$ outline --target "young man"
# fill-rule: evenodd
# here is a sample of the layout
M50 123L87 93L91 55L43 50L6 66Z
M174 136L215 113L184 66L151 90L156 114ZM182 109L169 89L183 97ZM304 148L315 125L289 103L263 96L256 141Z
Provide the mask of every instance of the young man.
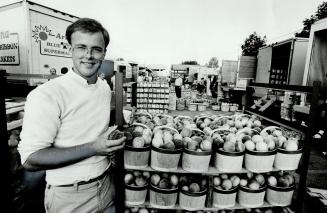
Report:
M23 166L29 170L46 170L46 179L45 206L46 212L64 213L69 212L115 212L113 204L114 194L114 187L110 170L111 162L107 156L112 153L124 147L125 137L115 140L108 140L108 136L114 128L108 128L110 117L111 90L107 83L97 76L97 72L106 53L106 49L109 43L109 34L100 23L92 19L83 18L68 26L66 33L66 37L71 47L73 69L66 74L41 85L34 90L28 95L25 107L25 113L19 149Z

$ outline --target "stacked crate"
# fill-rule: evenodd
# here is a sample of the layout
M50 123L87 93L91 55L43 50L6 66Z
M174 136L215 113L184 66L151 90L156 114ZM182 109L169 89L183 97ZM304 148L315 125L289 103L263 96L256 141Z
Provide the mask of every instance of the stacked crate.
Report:
M168 113L169 99L169 84L166 82L139 82L137 85L137 101L136 99L137 106L137 110L141 112L160 113ZM127 95L126 93L127 101L126 99L127 104L131 104L132 100L132 89L131 87L127 87Z

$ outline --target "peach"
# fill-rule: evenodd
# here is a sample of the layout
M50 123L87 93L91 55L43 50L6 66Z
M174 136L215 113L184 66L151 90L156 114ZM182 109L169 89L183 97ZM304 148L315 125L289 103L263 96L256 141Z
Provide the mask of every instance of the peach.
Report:
M230 176L231 183L232 181L232 186L235 187L239 185L240 183L240 178L238 176L234 175L231 177Z
M286 150L289 151L294 151L298 150L298 144L294 141L288 141L288 142L285 147Z
M273 176L269 176L267 180L268 184L271 186L276 186L277 184L277 179Z
M173 186L177 186L179 180L178 179L177 175L174 174L170 176L170 181Z
M198 183L191 183L189 187L190 192L200 192L200 187Z
M211 151L212 149L212 143L210 141L206 140L204 140L203 142L202 140L201 147L202 145L201 149L204 151Z
M254 143L263 142L264 142L264 140L262 136L258 135L254 135L253 137L252 135L252 140Z
M190 191L189 187L185 185L185 186L182 187L182 190L187 192Z
M232 181L228 179L227 179L223 180L223 181L221 185L224 190L230 190L233 186Z
M237 141L235 145L235 151L238 152L243 152L245 150L245 146L242 142L238 141Z
M150 179L152 185L156 185L155 186L159 184L161 178L160 177L158 174L153 174Z
M215 187L219 186L221 184L221 180L219 176L218 178L217 176L213 178L213 183Z
M126 183L128 185L132 183L134 179L134 177L131 173L127 173L124 178L125 185Z
M263 175L261 174L257 174L256 176L255 174L255 179L261 186L264 185L265 181L265 179Z
M227 141L229 142L225 142L223 146L224 151L229 152L235 152L235 143L231 142Z
M255 145L254 142L253 142L250 140L246 141L244 144L246 149L252 151L255 149Z
M241 179L240 181L240 185L244 187L247 186L248 182L248 180L246 179Z
M172 142L168 142L164 144L163 143L162 148L172 150L176 149L175 148L175 144Z
M253 180L249 183L248 187L253 190L256 190L260 188L260 185L257 181Z
M136 137L133 139L132 146L136 148L140 148L144 147L145 143L145 142L142 136L140 137Z
M228 175L226 174L221 174L220 177L222 180L228 179Z
M294 176L290 175L292 174L288 174L284 176L286 177L288 181L290 186L294 184L295 180L294 181Z
M139 176L135 178L135 182L137 186L142 186L146 185L146 181L144 177L143 176Z
M255 147L257 151L263 152L268 151L268 147L266 143L264 142L257 142Z

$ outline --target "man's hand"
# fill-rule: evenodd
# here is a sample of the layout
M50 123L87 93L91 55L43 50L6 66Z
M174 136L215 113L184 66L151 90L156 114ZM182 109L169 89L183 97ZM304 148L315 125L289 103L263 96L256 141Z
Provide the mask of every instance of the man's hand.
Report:
M124 148L126 137L124 137L114 140L110 140L108 139L110 134L117 129L117 126L112 126L114 127L109 127L107 131L99 137L93 145L93 148L97 156L98 155L108 155L116 151Z

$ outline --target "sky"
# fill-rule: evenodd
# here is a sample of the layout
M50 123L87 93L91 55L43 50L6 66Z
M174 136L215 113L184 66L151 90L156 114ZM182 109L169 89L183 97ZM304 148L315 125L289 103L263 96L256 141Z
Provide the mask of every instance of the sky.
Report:
M31 0L37 3L67 13L80 17L90 17L98 20L108 29L111 39L108 49L106 58L111 59L122 58L142 64L160 64L164 65L179 64L183 61L195 60L202 65L209 62L210 58L217 57L221 65L221 60L237 60L241 53L241 46L246 38L255 31L260 36L266 35L269 43L280 41L293 37L295 31L299 31L303 28L302 21L314 13L323 0L90 0ZM0 0L0 5L16 1L14 0Z

